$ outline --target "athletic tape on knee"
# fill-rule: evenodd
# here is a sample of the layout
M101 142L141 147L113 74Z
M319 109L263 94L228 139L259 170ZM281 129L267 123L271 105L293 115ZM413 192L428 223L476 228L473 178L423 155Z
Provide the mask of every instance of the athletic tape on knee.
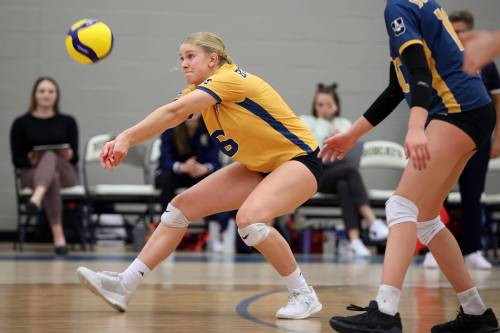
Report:
M401 223L410 222L416 223L419 211L417 206L411 201L401 196L393 195L387 200L386 205L386 217L387 223L389 228L394 225Z
M161 219L161 223L165 223L167 226L175 228L183 228L188 227L190 221L187 219L181 211L171 204L169 203L164 213L162 214Z
M255 223L241 229L238 229L238 232L244 243L249 246L256 246L267 238L270 232L271 228L267 224L263 223Z
M445 226L442 222L439 216L431 220L417 223L417 236L420 241L427 246L431 241Z

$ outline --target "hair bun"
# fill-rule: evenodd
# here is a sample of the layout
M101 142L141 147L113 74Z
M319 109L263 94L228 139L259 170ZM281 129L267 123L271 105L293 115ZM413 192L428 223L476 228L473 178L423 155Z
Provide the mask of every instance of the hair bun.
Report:
M333 89L337 89L338 85L338 83L337 82L333 82L330 87Z
M324 89L325 85L322 83L318 83L317 86L318 89Z

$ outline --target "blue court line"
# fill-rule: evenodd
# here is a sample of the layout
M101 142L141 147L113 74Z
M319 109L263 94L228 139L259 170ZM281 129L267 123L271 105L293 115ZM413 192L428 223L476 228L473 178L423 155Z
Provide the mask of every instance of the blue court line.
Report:
M72 254L65 256L58 256L51 254L7 254L5 255L0 255L0 261L50 261L54 260L75 261L122 261L127 262L135 259L137 255L131 254L102 255L86 254ZM207 255L201 254L199 255L182 255L174 256L174 262L187 263L262 263L266 262L265 258L259 254L244 254L232 256L218 255ZM342 258L336 257L328 257L304 255L296 255L297 262L302 263L320 263L343 264L348 263L379 264L383 264L383 256L377 256L365 259ZM494 267L500 267L500 259L487 258ZM415 258L412 265L419 265L423 262L423 258Z
M135 259L136 255L131 254L115 255L104 255L82 254L62 256L58 256L50 254L9 254L5 255L0 255L0 261L49 261L55 259L69 261L130 261ZM249 254L245 255L228 256L220 255L181 255L173 257L175 262L198 263L208 263L212 262L229 263L260 263L266 262L265 258L258 254ZM325 258L320 256L296 255L296 258L299 263L356 263L352 260L332 257ZM383 262L382 257L375 257L362 262L372 264L379 264Z
M278 325L261 320L251 314L248 309L250 305L254 302L259 299L275 293L283 291L284 290L274 290L254 295L242 301L237 305L235 310L238 315L249 321L254 323L283 331L297 333L308 333L304 332L281 327Z

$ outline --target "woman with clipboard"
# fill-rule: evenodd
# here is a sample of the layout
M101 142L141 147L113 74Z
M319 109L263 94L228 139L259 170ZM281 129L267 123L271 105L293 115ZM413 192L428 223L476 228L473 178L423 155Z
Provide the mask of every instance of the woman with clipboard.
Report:
M56 254L61 255L68 254L62 224L62 200L59 189L76 185L78 178L76 165L78 161L78 129L76 121L72 116L61 114L59 110L59 101L60 95L58 86L54 79L46 77L37 78L32 90L30 106L27 113L15 119L10 131L10 140L12 159L15 168L19 170L22 186L33 188L33 193L27 206L30 211L35 213L43 208L51 227Z

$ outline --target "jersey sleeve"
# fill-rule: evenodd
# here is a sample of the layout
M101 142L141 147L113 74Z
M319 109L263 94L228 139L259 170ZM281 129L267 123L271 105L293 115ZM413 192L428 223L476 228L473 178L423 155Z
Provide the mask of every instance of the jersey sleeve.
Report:
M190 85L178 93L174 100L175 101L193 91L197 87L194 85Z
M201 84L196 87L196 89L201 90L211 95L219 104L223 102L239 102L245 100L245 86L243 82L244 78L237 74L231 71L227 71L217 75L217 74L209 78Z
M415 44L419 44L423 45L422 36L419 28L420 14L417 8L413 8L411 3L406 4L400 3L394 3L387 6L384 13L386 26L391 43L396 51L397 49L400 56L408 46Z

